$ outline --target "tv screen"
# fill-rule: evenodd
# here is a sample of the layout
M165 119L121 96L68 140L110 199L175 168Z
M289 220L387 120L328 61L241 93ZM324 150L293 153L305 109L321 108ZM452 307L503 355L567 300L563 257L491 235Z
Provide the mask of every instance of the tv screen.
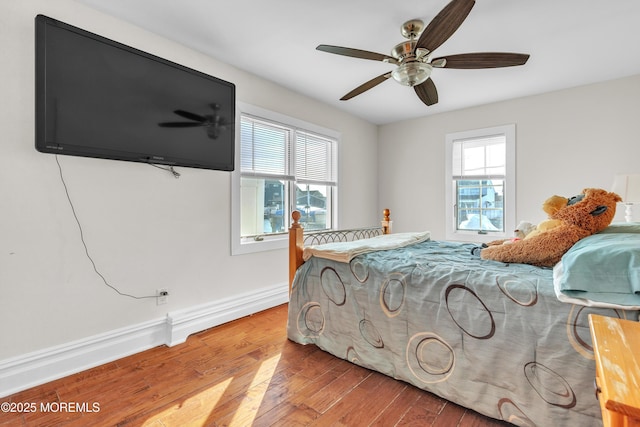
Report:
M235 86L231 83L127 46L39 14L36 18L36 147L39 152L92 157L229 171L234 170Z

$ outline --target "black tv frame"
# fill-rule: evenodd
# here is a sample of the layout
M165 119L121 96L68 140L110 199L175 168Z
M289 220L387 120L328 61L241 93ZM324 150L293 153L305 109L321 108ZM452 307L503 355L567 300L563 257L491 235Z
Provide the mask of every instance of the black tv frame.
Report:
M234 171L235 147L235 85L231 83L43 15L37 15L35 19L36 39L36 101L35 146L38 152L228 171ZM184 111L210 119L218 115L224 126L212 128L211 122L198 125L193 118L185 118ZM194 127L163 127L159 123L182 122L191 123ZM77 51L68 46L77 44Z

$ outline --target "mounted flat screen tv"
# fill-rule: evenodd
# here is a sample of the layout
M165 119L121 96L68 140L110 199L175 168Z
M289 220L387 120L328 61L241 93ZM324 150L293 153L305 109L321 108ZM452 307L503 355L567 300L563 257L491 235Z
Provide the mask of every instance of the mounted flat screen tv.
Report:
M235 85L231 83L130 47L39 14L36 19L36 149L41 152L227 171L234 170L235 96Z

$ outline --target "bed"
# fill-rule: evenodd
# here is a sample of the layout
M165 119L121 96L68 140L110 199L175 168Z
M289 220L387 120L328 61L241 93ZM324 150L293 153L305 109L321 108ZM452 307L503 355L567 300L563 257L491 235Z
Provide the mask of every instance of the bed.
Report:
M594 393L595 369L587 316L592 313L638 321L638 307L610 301L602 307L577 293L560 302L554 282L554 269L482 260L472 254L473 244L432 240L428 232L387 234L390 222L387 211L380 231L359 242L335 242L323 237L328 243L305 245L305 239L312 242L313 234L305 236L295 216L290 231L290 266L291 290L287 331L289 339L299 344L313 344L338 357L406 382L482 414L521 426L602 426L599 406ZM566 271L555 271L556 276L564 276Z

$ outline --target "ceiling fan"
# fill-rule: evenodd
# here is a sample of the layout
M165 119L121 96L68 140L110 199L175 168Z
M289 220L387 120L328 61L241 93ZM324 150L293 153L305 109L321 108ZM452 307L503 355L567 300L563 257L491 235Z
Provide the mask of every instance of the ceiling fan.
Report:
M401 34L409 40L398 44L391 50L391 56L357 49L321 44L316 49L325 52L358 58L385 62L395 64L397 68L374 78L357 87L342 97L341 100L348 100L378 85L391 77L400 84L413 87L420 100L428 106L436 104L438 100L438 94L434 83L430 76L433 68L472 69L492 68L516 66L526 64L529 54L497 52L486 52L459 54L432 58L432 52L448 40L464 21L475 4L475 0L451 0L425 28L422 20L415 19L405 22L401 28Z
M219 104L210 104L210 107L214 110L214 114L204 115L205 116L182 110L174 110L173 113L189 120L188 122L162 122L158 124L160 127L177 128L200 127L206 127L208 137L212 139L217 139L221 131L225 131L228 125L227 120L220 116L218 112L221 108Z

